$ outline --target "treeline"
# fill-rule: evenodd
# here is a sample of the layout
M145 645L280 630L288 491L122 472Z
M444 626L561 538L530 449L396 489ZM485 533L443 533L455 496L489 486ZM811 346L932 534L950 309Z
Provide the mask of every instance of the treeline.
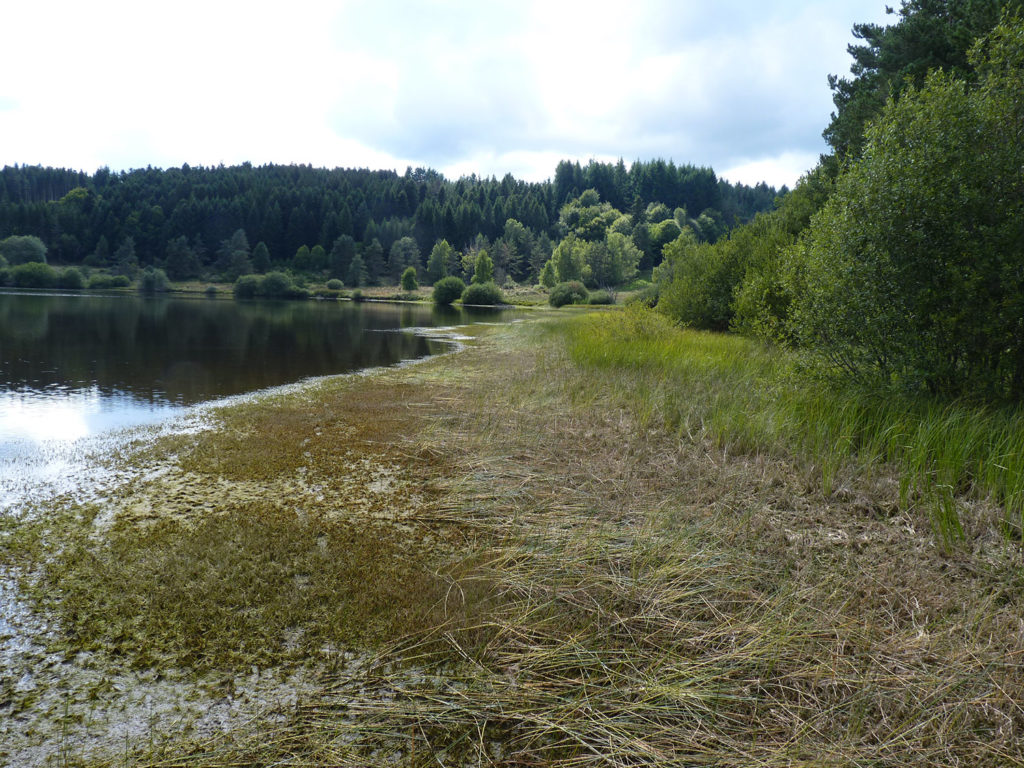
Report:
M151 265L164 268L174 280L214 275L232 279L249 271L288 268L348 280L355 255L359 256L369 282L393 281L409 263L424 271L428 255L440 241L451 245L455 271L466 252L472 261L480 249L491 249L499 277L522 282L535 280L564 233L558 228L562 207L589 189L595 189L604 201L630 215L630 233L650 267L661 260L661 243L649 239L648 209L657 203L670 212L683 208L695 219L705 216L707 237L713 237L771 207L778 191L762 183L754 187L720 181L711 169L658 161L632 163L559 163L552 182L528 183L506 175L503 179L466 177L451 182L433 170L375 171L360 169L320 169L307 166L263 166L150 168L119 172L102 169L93 174L42 167L7 167L0 171L0 238L32 235L43 240L49 260L58 264L99 266L128 271ZM392 275L392 251L400 241L402 268Z
M1020 0L916 0L904 3L893 26L857 25L854 33L866 43L851 48L853 79L831 78L837 110L824 134L834 149L772 210L714 242L700 242L689 229L664 248L662 264L655 270L657 290L650 300L671 317L696 328L740 331L804 350L819 370L842 380L911 393L1019 401L1024 395L1024 135L1024 30Z

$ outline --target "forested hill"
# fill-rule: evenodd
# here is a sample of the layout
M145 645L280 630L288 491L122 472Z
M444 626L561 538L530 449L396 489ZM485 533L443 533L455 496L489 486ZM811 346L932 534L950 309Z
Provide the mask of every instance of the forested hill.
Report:
M657 160L626 165L620 160L617 164L560 162L551 181L530 184L507 175L502 179L468 176L451 182L434 170L380 171L272 165L262 166L151 168L119 172L101 169L94 174L36 166L5 167L0 173L0 237L35 234L45 242L51 263L104 265L129 237L140 264L162 264L169 244L184 237L198 255L202 268L213 264L218 246L242 229L250 243L265 243L272 263L287 264L302 247L330 250L339 237L351 238L356 248L369 248L375 239L385 255L403 237L413 237L423 254L442 238L458 250L502 237L510 218L523 225L540 252L522 260L509 275L518 280L533 279L559 237L559 213L565 203L591 188L597 191L602 202L630 215L634 238L649 267L660 260L661 243L648 238L649 210L665 219L680 211L695 222L703 222L702 238L713 241L737 224L773 207L777 191L763 183L753 187L721 181L711 169Z

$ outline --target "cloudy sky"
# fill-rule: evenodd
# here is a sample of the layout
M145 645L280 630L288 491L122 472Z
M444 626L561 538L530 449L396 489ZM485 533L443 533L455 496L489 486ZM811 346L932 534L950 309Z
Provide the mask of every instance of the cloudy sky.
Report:
M37 164L83 169L250 163L307 163L324 167L437 168L451 178L472 173L541 180L551 177L559 159L664 159L709 166L729 180L791 185L825 148L821 135L832 108L826 75L848 73L852 24L862 21L892 23L882 0L515 0L307 0L231 2L212 0L159 3L111 0L4 1L0 11L0 165Z

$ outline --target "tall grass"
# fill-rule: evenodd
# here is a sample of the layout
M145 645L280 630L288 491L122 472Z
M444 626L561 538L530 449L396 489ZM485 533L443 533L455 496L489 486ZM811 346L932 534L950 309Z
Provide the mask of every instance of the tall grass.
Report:
M1024 512L1024 412L1018 407L987 407L961 401L915 399L835 386L799 374L800 360L795 354L739 337L678 329L663 317L637 306L622 313L587 316L572 324L567 335L571 358L586 369L616 377L616 371L629 371L618 394L644 422L656 421L694 438L709 437L719 446L736 450L791 454L811 463L819 470L823 493L830 495L841 467L870 470L889 465L899 474L901 508L922 505L930 514L937 533L947 544L963 536L963 523L957 510L957 499L989 499L1004 509L1004 534L1020 537Z

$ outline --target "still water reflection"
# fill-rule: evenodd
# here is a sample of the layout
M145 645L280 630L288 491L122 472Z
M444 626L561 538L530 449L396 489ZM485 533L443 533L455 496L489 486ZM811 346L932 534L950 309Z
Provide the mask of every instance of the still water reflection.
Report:
M186 405L292 382L311 376L339 373L421 357L442 350L445 343L399 329L455 325L479 319L460 310L443 311L420 305L337 302L235 302L230 300L0 293L0 459L25 450L25 442L68 441L120 427L153 422L180 411Z

